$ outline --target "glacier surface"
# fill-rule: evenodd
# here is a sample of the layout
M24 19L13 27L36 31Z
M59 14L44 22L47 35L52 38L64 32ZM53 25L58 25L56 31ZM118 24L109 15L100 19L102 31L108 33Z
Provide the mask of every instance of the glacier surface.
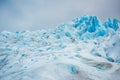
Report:
M0 80L120 80L120 21L116 19L112 19L108 18L106 22L102 22L95 16L81 16L77 18L76 18L71 21L62 24L53 29L44 30L30 31L20 31L12 32L4 31L0 33Z

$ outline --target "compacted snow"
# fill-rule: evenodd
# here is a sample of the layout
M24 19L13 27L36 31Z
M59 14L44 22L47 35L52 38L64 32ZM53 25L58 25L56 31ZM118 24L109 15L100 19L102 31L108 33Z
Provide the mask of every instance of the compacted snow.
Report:
M4 31L0 33L0 80L120 80L120 24L119 26L120 21L116 19L109 19L105 22L100 22L99 19L95 16L82 16L60 25L54 29L43 30L31 31L24 31L18 32L20 31L12 32Z

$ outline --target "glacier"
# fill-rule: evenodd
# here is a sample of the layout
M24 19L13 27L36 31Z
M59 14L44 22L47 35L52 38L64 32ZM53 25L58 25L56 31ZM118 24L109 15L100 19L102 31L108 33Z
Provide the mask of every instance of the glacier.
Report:
M106 22L102 22L95 16L91 16L85 15L87 16L81 16L65 23L61 24L55 28L47 29L45 30L27 31L28 30L22 31L11 32L7 31L2 31L0 34L0 80L120 80L120 21L116 19L112 19L108 18Z

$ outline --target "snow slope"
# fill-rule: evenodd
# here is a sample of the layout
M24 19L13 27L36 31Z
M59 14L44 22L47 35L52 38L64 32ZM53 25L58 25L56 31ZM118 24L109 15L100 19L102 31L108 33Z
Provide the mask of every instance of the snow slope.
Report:
M120 80L120 26L120 22L116 19L109 19L105 22L102 23L96 16L82 16L60 25L54 29L43 30L31 31L26 31L18 32L20 31L12 32L4 31L0 33L0 80Z

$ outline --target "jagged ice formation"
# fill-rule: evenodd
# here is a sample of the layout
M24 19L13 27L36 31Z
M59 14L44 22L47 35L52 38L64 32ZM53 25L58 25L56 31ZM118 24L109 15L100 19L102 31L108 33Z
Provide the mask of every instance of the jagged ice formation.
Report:
M30 31L21 31L12 32L4 31L0 33L0 80L120 80L120 25L120 21L116 19L110 19L109 17L107 21L102 23L96 16L82 16L60 25L57 27L53 29L44 30Z

